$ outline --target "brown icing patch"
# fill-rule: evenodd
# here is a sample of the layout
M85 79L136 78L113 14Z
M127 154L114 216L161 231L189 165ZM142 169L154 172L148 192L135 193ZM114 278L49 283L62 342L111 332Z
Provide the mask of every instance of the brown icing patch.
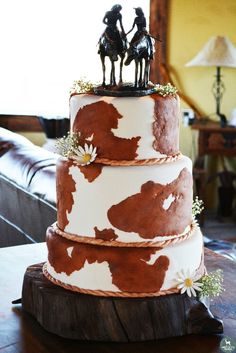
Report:
M113 248L79 243L68 240L59 236L54 233L52 228L49 228L47 235L47 242L49 253L49 261L57 273L65 272L68 276L74 271L79 270L84 267L85 260L90 264L97 262L96 263L108 262L112 277L112 283L118 287L121 291L136 292L152 292L159 291L162 287L169 264L169 260L167 256L159 256L153 265L145 263L150 260L152 254L161 249L157 248ZM71 257L69 257L67 251L68 247L73 247Z
M134 137L130 139L117 137L113 135L112 129L117 129L118 125L118 119L122 118L115 107L111 104L99 100L98 102L87 105L80 109L77 114L73 126L73 131L77 131L81 133L80 142L82 146L89 141L85 140L93 134L92 146L97 146L99 158L105 158L117 160L133 160L137 155L138 142L141 137Z
M167 154L168 155L177 153L179 150L179 116L180 112L179 107L179 100L177 95L163 97L157 94L152 94L151 97L155 100L154 111L154 117L155 121L153 124L153 132L155 139L153 144L153 148L163 154Z
M90 182L92 182L101 174L103 166L100 164L90 164L86 166L79 166L80 171L81 171L86 179Z
M125 232L133 232L137 233L144 238L153 238L158 235L162 236L182 233L187 226L191 223L192 217L192 177L188 170L184 168L176 179L172 183L165 185L149 181L142 185L140 193L131 196L122 201L118 204L111 207L108 211L108 219L113 226ZM171 193L175 198L175 199L166 211L163 207L163 202Z
M63 230L69 222L67 216L67 212L70 213L74 202L72 193L75 191L75 183L72 177L69 173L69 169L72 164L73 166L73 161L64 161L59 159L57 163L57 175L56 179L57 201L57 219L59 228Z
M114 230L112 229L106 229L100 230L96 227L94 227L95 232L95 236L97 239L101 239L109 241L110 240L116 240L118 236L116 235Z

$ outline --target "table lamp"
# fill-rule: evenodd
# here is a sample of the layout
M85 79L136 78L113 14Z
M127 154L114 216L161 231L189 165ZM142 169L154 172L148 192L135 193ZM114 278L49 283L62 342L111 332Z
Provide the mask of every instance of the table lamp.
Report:
M216 67L216 78L213 84L212 91L215 98L216 104L216 114L220 119L220 123L222 127L226 125L227 121L225 115L221 113L220 107L223 94L224 94L225 88L224 84L221 79L221 67L236 67L236 49L232 43L227 37L219 36L215 36L210 39L196 56L192 60L188 62L185 66L189 67L192 66L212 66Z

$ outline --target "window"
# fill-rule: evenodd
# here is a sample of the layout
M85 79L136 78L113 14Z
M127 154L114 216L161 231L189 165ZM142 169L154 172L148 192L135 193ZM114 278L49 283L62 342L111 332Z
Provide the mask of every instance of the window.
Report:
M116 2L108 0L101 0L97 1L91 0L6 0L1 2L1 12L0 29L1 37L0 82L0 114L53 115L67 116L69 91L75 79L85 77L93 82L102 82L102 72L97 44L105 26L102 22L104 15ZM121 0L117 2L122 5L123 24L126 32L131 29L135 15L133 7L141 6L146 14L147 22L149 18L149 0ZM133 80L134 70L124 68L124 77ZM129 40L134 32L127 36Z

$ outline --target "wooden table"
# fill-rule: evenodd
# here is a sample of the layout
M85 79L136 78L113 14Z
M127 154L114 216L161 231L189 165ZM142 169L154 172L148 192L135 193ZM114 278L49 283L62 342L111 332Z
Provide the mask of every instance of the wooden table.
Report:
M187 336L161 340L157 342L133 343L127 343L129 344L81 342L61 338L47 332L28 314L22 311L21 305L12 305L11 301L21 297L21 289L24 273L27 266L44 261L46 258L46 245L44 243L40 244L24 245L0 249L0 353L91 353L122 353L126 352L133 353L212 353L220 352L219 346L221 341L224 336L229 336L236 340L236 263L212 252L206 249L206 264L209 271L220 268L224 270L225 286L226 289L222 296L212 302L211 312L224 320L224 335L214 336Z

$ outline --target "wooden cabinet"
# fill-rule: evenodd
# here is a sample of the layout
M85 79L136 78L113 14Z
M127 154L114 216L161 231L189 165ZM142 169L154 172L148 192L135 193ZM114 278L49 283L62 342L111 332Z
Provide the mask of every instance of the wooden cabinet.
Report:
M193 172L193 176L195 181L197 194L201 200L206 201L206 192L207 176L205 164L205 157L208 155L218 156L220 158L225 157L236 157L236 128L228 126L223 128L217 123L208 121L204 122L199 121L199 122L192 125L191 128L199 131L198 142L198 155L194 163ZM204 217L202 213L200 223L203 224L203 219Z
M228 126L224 128L220 127L219 123L208 122L206 123L197 123L191 126L192 129L199 131L198 146L198 157L206 155L227 156L232 157L236 156L236 128Z

